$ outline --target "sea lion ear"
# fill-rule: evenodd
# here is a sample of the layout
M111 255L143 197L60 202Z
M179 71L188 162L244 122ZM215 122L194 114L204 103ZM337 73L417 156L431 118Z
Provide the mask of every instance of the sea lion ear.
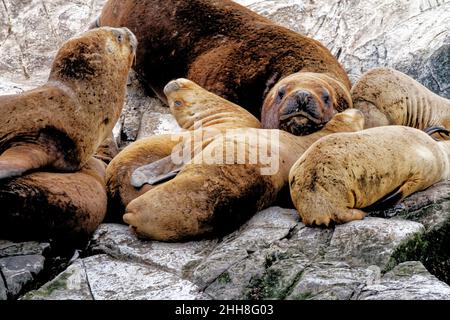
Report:
M359 131L364 129L364 124L365 120L362 112L356 109L348 109L344 111L335 115L326 126L329 129L336 132L343 131Z

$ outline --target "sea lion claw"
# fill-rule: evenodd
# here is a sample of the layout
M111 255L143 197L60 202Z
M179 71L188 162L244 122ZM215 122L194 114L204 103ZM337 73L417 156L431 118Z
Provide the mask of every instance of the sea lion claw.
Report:
M152 163L140 167L136 169L133 173L131 177L131 183L134 188L139 188L146 184L153 185L167 181L173 178L180 172L183 165L174 164L170 156L168 156Z

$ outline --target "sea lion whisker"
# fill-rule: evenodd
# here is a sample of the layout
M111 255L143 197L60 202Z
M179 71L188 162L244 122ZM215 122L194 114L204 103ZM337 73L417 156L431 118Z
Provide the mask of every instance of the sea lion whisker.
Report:
M319 119L317 119L313 117L304 111L300 111L286 115L280 116L280 121L284 121L289 120L295 117L300 116L304 117L313 122L316 124L319 124L324 123Z

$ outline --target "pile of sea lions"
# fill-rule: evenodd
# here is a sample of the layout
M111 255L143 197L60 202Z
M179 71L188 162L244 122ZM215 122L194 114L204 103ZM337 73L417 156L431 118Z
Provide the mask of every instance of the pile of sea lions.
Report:
M304 223L309 226L326 226L364 218L368 211L393 205L409 195L450 177L450 101L436 95L406 75L388 68L377 68L365 73L352 88L346 72L334 56L319 42L282 27L229 0L183 0L172 2L157 0L109 0L90 30L64 43L55 57L47 84L18 95L0 96L0 203L2 210L0 236L18 239L50 238L77 241L88 238L105 219L126 222L138 236L159 241L177 241L225 234L235 229L257 212L277 203L287 190ZM167 104L182 130L178 133L152 136L135 142L117 154L111 132L121 113L126 93L127 77L132 65L152 92Z

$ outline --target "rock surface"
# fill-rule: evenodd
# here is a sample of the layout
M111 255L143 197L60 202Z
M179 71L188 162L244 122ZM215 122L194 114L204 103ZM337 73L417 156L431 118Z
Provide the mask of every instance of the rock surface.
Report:
M88 250L61 273L40 288L25 295L23 299L322 299L450 299L450 280L450 182L445 182L408 198L400 205L386 212L372 213L372 217L331 229L315 229L304 227L294 210L271 208L258 214L238 230L225 238L185 243L168 244L140 241L123 225L103 224L95 234ZM371 67L390 66L409 74L440 95L450 97L450 1L442 0L397 1L389 0L355 1L271 0L237 0L278 23L317 39L326 45L341 61L354 80ZM44 83L56 50L65 40L86 29L98 14L105 0L80 1L76 0L37 1L1 0L0 8L0 94L17 93ZM13 299L38 286L48 268L50 244L32 242L22 243L0 241L0 300ZM178 127L165 106L148 92L134 73L130 75L127 101L121 118L115 129L115 136L121 146L149 135L176 131Z
M329 229L308 228L301 223L295 210L273 207L258 213L238 230L222 239L208 240L186 243L162 243L138 240L125 225L105 224L98 229L91 242L89 253L96 255L78 261L57 278L38 290L27 295L26 299L62 299L79 295L82 288L87 287L97 291L85 295L85 299L114 299L118 298L135 299L162 297L176 300L178 294L189 299L388 299L414 299L419 296L425 299L450 299L449 286L432 275L416 258L426 262L433 261L443 263L448 262L447 238L448 231L436 234L450 220L448 208L450 182L445 182L410 197L395 209L397 217L389 219L371 217ZM134 287L130 284L136 280L136 269L148 279L147 283L159 284L147 287ZM426 246L420 249L421 256L414 255L419 239L426 239L432 234L435 247ZM90 284L69 289L73 277ZM87 277L79 276L80 262L87 273ZM161 296L162 292L176 292L176 294ZM441 212L437 207L429 208L431 199L433 207L440 203ZM180 290L180 283L187 286L187 291ZM164 275L165 282L159 282L159 275ZM114 288L114 294L108 294L110 288ZM444 274L436 273L445 281ZM60 288L49 293L49 288ZM393 215L391 211L383 215ZM121 272L126 269L134 272Z
M29 242L21 243L15 243L3 240L0 240L0 300L13 299L18 297L25 290L32 286L44 268L45 258L44 256L51 246L46 243Z

